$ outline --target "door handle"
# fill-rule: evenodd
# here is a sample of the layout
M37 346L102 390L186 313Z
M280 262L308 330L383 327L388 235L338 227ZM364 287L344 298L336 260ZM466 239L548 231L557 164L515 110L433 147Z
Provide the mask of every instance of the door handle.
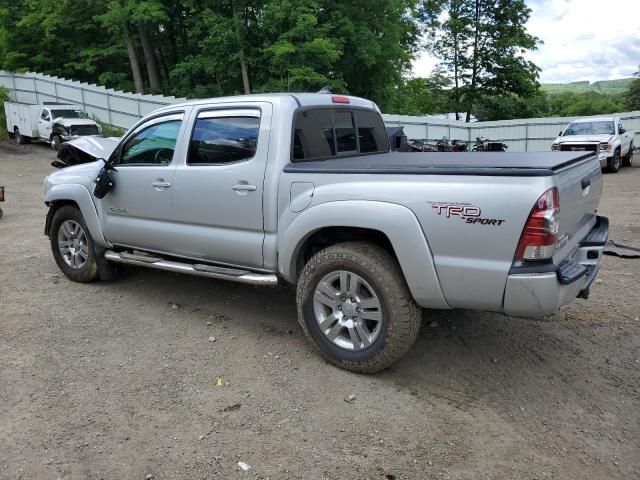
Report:
M235 191L241 191L245 192L254 191L258 188L256 186L247 184L236 184L231 188Z
M150 184L156 189L166 189L170 188L171 184L172 183L161 181L157 181Z

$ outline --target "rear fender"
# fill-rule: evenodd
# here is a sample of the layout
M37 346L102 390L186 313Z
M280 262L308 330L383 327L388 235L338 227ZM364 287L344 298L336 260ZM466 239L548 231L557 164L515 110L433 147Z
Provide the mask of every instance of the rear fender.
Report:
M49 227L52 216L56 209L54 205L58 202L64 203L73 202L79 207L92 238L97 245L101 247L109 247L108 243L105 239L101 228L98 215L90 193L84 185L70 184L52 185L45 193L44 200L50 207L45 233L49 233Z
M391 243L409 288L413 297L420 306L427 308L450 309L442 293L429 246L419 223L412 211L400 205L390 203L373 201L357 201L353 200L323 203L305 210L286 226L279 230L278 271L289 282L296 283L298 275L296 264L296 260L306 239L320 229L329 227L364 228L376 230L385 234Z

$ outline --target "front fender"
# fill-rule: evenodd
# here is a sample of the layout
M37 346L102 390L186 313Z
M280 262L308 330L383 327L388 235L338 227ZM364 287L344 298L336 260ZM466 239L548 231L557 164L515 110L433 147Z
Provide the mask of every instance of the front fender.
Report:
M278 239L279 250L278 255L278 272L288 281L294 284L297 280L296 260L304 241L314 232L327 227L348 227L372 229L384 233L390 240L411 293L416 302L422 307L446 309L451 308L447 303L442 293L429 246L419 223L412 211L400 205L385 202L349 200L323 203L305 210L279 232Z
M63 201L76 203L80 209L88 229L95 243L103 248L109 246L104 237L101 228L98 215L90 193L85 186L77 184L59 184L50 186L44 192L44 199L45 203L49 204Z

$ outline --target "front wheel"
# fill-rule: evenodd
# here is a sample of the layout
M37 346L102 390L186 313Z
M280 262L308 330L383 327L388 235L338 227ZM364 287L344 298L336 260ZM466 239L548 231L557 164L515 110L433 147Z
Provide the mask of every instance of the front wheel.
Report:
M73 206L63 206L55 212L51 223L49 235L53 256L60 270L71 280L83 283L90 282L98 278L98 268L93 240L90 235L80 210Z
M62 144L61 137L58 135L54 135L52 139L51 144L52 148L56 151L58 151L60 147L61 142Z
M621 163L621 161L620 150L616 150L614 153L613 157L610 158L608 162L608 168L609 172L613 173L617 173L620 167Z
M421 318L421 309L412 298L399 265L391 255L378 246L362 242L348 242L328 247L314 255L305 266L300 276L297 289L298 319L307 337L327 361L342 368L356 372L373 373L388 367L404 356L414 343L418 335Z

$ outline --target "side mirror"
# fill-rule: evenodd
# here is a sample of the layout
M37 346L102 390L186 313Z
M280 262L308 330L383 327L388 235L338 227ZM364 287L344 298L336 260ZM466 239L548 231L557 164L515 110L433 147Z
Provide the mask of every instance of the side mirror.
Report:
M619 134L624 134L626 131L623 127L619 127Z
M563 135L563 131L561 130L558 134L558 136L562 136Z

